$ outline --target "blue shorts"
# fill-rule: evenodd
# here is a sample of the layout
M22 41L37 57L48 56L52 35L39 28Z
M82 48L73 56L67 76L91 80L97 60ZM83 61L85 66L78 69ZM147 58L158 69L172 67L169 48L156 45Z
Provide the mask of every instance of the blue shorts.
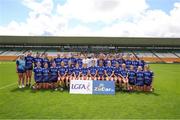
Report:
M43 81L44 83L48 83L49 81L49 77L43 77Z
M36 77L34 78L36 83L43 83L42 76L38 77Z
M43 81L36 81L36 83L43 83Z
M129 84L131 85L135 85L135 81L130 81L129 79Z
M131 85L135 85L136 84L135 79L135 78L128 77L130 78L127 79L129 79L128 83Z
M100 75L102 74L98 75L98 77L104 77L104 74Z
M33 66L26 66L26 70L33 70Z
M144 86L144 82L142 81L136 81L136 85L139 86Z
M144 84L148 86L150 86L152 82L151 80L145 80Z
M91 76L96 77L96 75L95 74L91 74Z
M17 69L17 72L20 73L25 73L27 71L24 69Z
M50 76L49 81L50 82L57 82L58 80L58 76Z

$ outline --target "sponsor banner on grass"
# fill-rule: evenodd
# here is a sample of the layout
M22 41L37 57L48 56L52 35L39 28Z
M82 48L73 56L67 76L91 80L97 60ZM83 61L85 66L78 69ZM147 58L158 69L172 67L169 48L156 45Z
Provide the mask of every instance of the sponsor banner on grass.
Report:
M93 81L93 94L115 94L115 85L114 81Z
M87 81L83 80L71 80L70 83L70 93L73 94L115 94L115 85L114 81L103 81L85 80Z
M93 85L92 80L86 80L88 81L82 80L71 80L70 83L70 93L73 94L92 94L92 87L93 89L92 85L92 83Z

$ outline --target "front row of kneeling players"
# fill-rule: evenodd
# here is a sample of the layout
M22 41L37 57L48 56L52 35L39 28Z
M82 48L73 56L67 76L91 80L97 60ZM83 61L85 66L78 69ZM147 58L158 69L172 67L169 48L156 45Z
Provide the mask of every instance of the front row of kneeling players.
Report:
M75 66L72 66L71 62L68 63L68 67L65 67L64 62L63 63L62 61L60 66L56 66L55 62L52 63L50 67L46 62L43 67L42 67L40 62L38 62L36 67L34 69L34 78L36 83L33 87L36 89L46 88L44 89L53 88L58 88L69 87L70 80L113 80L119 88L122 88L128 90L148 91L152 91L153 72L151 71L150 70L148 65L145 65L144 69L140 66L139 65L136 69L132 66L131 65L128 71L126 68L126 64L119 65L119 63L116 63L115 67L111 67L111 62L108 62L108 64L105 68L103 65L103 62L100 62L98 67L95 66L95 62L93 63L91 67L87 67L87 64L83 64L82 68L81 69L77 63Z

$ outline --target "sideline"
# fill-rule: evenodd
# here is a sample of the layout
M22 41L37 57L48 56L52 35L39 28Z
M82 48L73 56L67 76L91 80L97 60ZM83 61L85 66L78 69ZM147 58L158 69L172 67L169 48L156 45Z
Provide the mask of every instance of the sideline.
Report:
M0 87L0 90L6 88L7 88L16 84L18 83L13 83L2 87Z

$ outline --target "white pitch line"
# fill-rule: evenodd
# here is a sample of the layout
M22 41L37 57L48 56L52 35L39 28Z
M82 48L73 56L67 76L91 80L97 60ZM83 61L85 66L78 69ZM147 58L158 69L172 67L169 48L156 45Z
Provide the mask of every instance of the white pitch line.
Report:
M0 90L6 88L7 88L16 84L18 83L13 83L2 87L0 87Z

